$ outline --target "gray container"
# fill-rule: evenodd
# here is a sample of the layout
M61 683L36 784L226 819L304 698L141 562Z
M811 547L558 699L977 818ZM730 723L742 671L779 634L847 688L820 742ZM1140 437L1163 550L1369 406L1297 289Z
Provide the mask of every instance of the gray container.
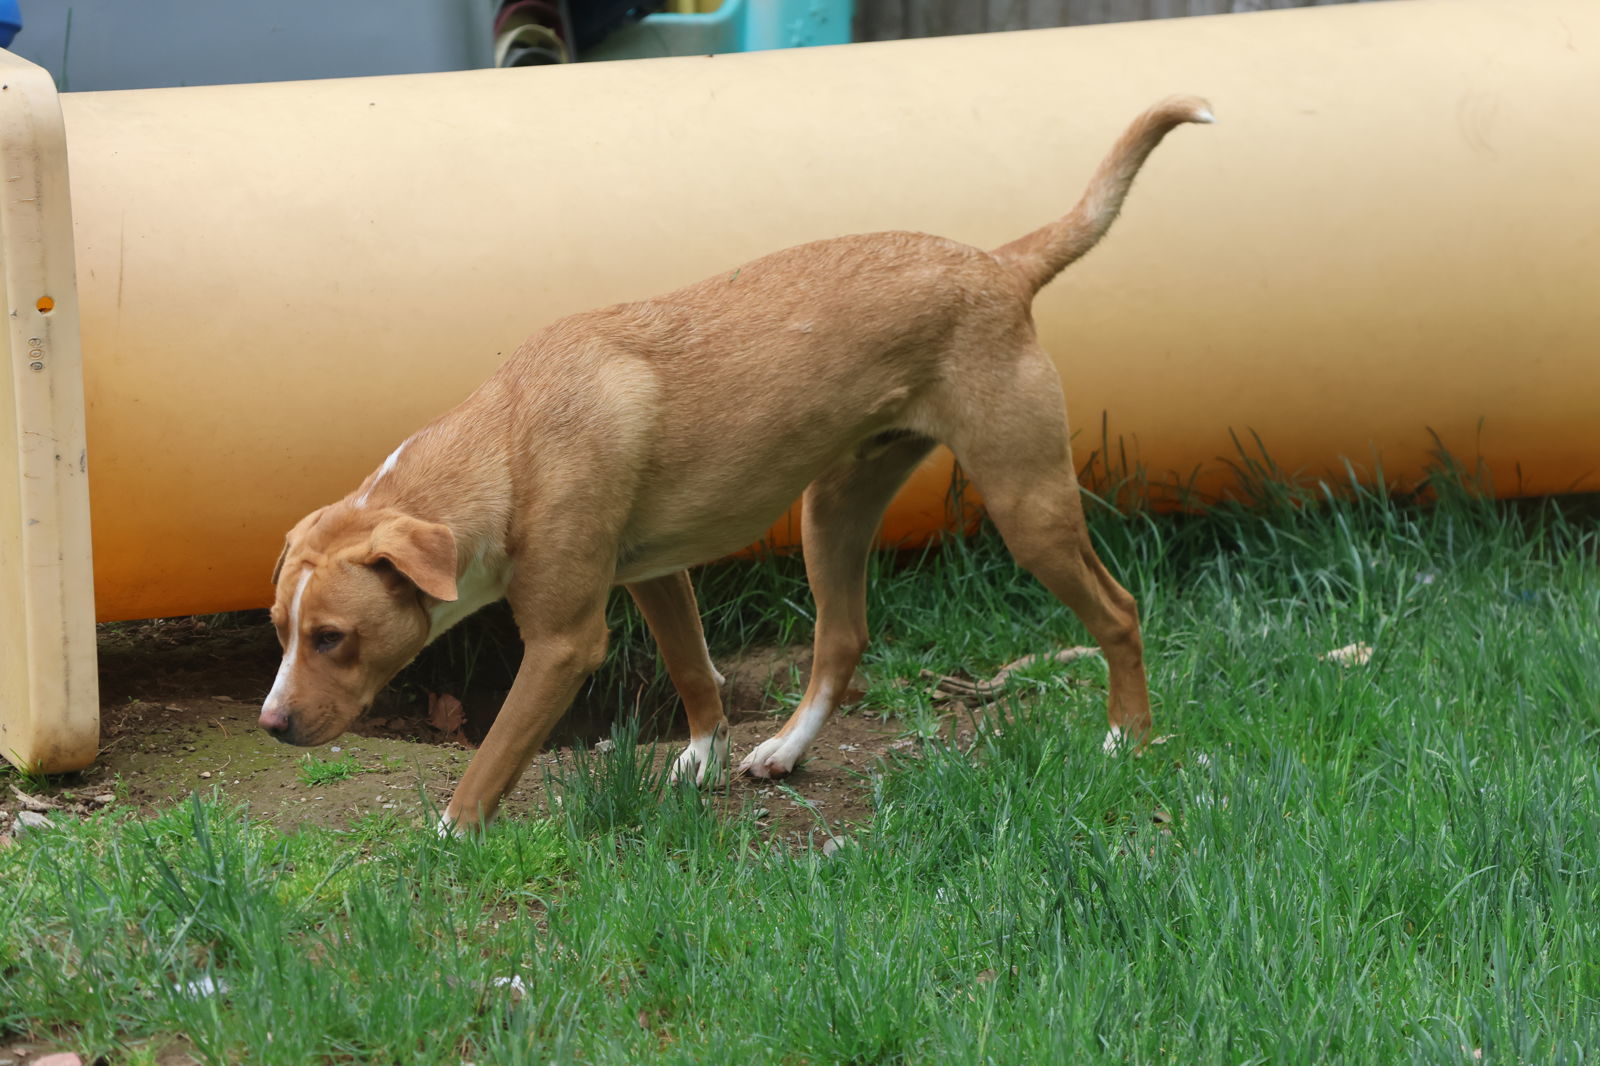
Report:
M49 70L62 92L295 80L473 69L493 66L492 29L497 0L276 0L270 3L233 0L48 0L23 4L23 25L10 50Z

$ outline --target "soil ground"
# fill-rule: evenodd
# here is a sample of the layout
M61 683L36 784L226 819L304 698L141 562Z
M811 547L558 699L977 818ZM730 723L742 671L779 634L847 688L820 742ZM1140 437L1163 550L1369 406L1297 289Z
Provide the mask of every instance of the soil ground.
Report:
M430 725L425 703L389 699L342 737L319 749L299 749L279 744L256 725L257 710L277 668L280 651L263 612L261 620L189 618L105 626L100 631L102 755L93 769L53 779L49 799L59 805L55 818L114 804L150 811L171 806L195 791L249 804L253 816L289 830L305 823L341 828L366 815L392 815L406 822L442 808L474 751L460 730L447 735ZM884 754L914 746L893 723L845 712L832 720L807 759L783 785L736 776L721 793L725 809L765 808L764 823L776 836L803 839L861 824L870 817L871 776ZM770 695L796 685L809 668L810 648L764 648L717 662L729 681L725 694L735 761L776 729L787 712ZM595 743L608 735L610 724L591 713L565 725L506 800L506 816L544 812L549 773L572 759L575 742ZM645 725L670 719L671 727L645 744L659 765L676 756L686 735L679 708L648 716ZM318 761L352 759L361 769L347 778L311 785L304 778L307 755ZM23 801L10 789L0 792L0 827L8 823Z
M289 832L306 824L342 829L367 816L392 816L401 824L434 820L475 750L467 737L485 732L499 698L469 705L465 727L447 734L430 724L426 701L393 693L347 734L320 749L299 749L278 743L256 725L257 711L277 669L281 650L263 611L258 620L247 615L156 620L100 626L101 754L95 765L83 773L54 776L43 789L13 775L0 791L0 846L8 842L20 810L32 808L57 821L108 808L150 813L169 808L195 792L249 805L252 817ZM806 760L781 786L736 775L716 793L725 813L756 808L758 824L774 839L799 847L817 847L831 835L847 835L871 817L872 776L886 754L916 747L894 723L844 712L832 720ZM809 647L759 648L717 662L728 681L724 694L735 760L772 734L788 712L773 695L802 687L810 665ZM569 717L502 806L502 816L543 815L548 809L552 773L569 771L577 744L609 743L611 715L581 706ZM677 756L687 735L679 706L648 708L640 720L642 745L659 769ZM314 785L305 778L307 757L320 762L351 759L360 769L351 776ZM155 1048L154 1060L162 1066L190 1066L198 1060L181 1037ZM33 1061L45 1046L0 1044L0 1065Z

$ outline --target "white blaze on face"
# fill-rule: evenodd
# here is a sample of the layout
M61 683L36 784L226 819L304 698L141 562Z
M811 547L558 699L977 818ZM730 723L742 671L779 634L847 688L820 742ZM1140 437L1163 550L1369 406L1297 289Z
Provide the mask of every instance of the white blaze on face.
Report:
M409 438L400 444L382 463L366 489L354 502L354 506L358 508L365 507L373 490L382 479L393 471L401 455L410 442Z
M313 573L313 569L307 565L297 586L291 601L288 626L290 635L274 684L264 704L270 708L281 702L285 697L291 683L292 674L297 660L300 631L299 624L301 602L307 585Z

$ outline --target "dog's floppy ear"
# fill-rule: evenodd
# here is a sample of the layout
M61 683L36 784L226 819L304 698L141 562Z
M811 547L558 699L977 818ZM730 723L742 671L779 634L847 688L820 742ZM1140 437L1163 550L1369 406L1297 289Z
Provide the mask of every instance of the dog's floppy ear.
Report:
M291 546L297 538L305 533L316 521L327 508L323 507L312 512L295 525L286 536L283 548L273 569L271 581L274 586L278 584L283 566Z
M442 601L455 601L458 596L456 580L457 560L454 534L447 526L403 515L382 522L374 531L365 564L369 566L386 561L427 595Z

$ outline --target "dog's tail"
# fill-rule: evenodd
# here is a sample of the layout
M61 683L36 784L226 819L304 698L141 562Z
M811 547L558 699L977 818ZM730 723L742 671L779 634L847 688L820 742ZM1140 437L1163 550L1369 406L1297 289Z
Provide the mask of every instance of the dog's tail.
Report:
M1096 170L1079 202L1067 216L1000 247L991 253L1000 262L1013 268L1028 287L1030 294L1036 293L1070 264L1088 252L1101 240L1118 214L1130 186L1143 163L1168 132L1182 123L1210 123L1216 121L1206 101L1198 97L1171 97L1159 103L1134 120Z

